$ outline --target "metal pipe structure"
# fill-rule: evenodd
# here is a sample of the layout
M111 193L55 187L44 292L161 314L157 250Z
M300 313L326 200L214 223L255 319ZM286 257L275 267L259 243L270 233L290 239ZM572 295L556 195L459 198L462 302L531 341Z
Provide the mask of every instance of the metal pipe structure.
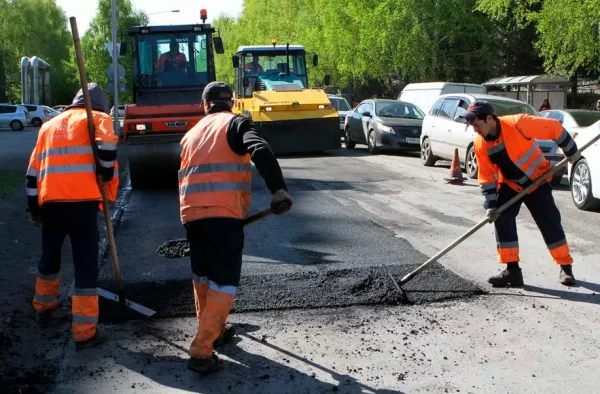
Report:
M21 99L23 104L30 103L30 94L29 86L30 88L29 77L29 71L30 59L25 56L21 58L21 83L22 97Z
M49 64L42 59L36 56L30 58L25 56L21 58L21 78L22 104L36 104L38 105L49 102L50 98L50 70L51 68Z

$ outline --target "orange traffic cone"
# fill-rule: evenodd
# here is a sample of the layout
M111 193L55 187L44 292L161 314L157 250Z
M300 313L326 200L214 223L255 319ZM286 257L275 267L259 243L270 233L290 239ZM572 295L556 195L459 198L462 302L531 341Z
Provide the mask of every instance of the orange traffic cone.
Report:
M450 170L450 178L444 178L448 183L453 184L464 184L465 180L463 176L459 158L458 153L458 149L455 149L455 151Z

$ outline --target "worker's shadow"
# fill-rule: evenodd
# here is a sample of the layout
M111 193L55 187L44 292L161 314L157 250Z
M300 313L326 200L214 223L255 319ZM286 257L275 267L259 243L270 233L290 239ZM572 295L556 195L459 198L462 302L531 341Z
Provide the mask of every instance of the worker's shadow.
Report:
M600 304L600 284L578 280L577 281L575 287L580 287L594 292L596 294L589 294L579 293L567 290L561 290L551 289L530 285L524 285L523 290L534 293L540 294L538 297L537 295L497 292L491 294L496 295L504 295L528 297L543 298L559 298L567 301L580 302L594 304Z
M577 280L575 287L580 287L591 291L597 294L587 294L572 292L574 291L548 289L540 287L528 285L524 285L524 289L528 291L564 299L568 301L581 302L593 304L600 304L600 284Z
M279 394L300 392L321 393L326 392L359 393L366 389L370 392L380 394L403 394L402 391L372 388L359 382L351 376L336 372L256 337L249 333L259 327L246 324L244 328L232 342L216 349L218 354L236 361L232 362L221 357L223 369L207 376L200 375L186 369L188 348L175 343L168 338L169 332L162 333L154 329L148 334L162 343L158 348L162 345L168 345L182 352L182 356L156 356L150 353L127 350L127 356L115 358L115 362L150 379L163 386L198 393L220 393L224 392L247 393L275 393ZM286 362L301 361L313 369L325 372L338 383L327 383L307 374L258 354L250 353L235 345L243 340L252 340L266 347L265 353L278 352Z

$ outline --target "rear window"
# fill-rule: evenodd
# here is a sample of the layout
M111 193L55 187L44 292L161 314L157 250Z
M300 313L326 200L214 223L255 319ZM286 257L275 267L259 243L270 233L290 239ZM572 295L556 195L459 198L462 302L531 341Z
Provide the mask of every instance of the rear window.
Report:
M570 113L570 114L575 120L580 127L587 127L599 121L600 121L600 111L592 111L588 112L584 112Z
M330 97L329 99L332 104L336 110L341 111L350 111L351 109L347 101L344 99Z
M15 106L0 106L0 113L16 113L17 107Z
M519 114L526 114L536 116L540 115L530 106L524 103L517 103L509 101L493 100L487 100L495 107L496 116L501 116Z

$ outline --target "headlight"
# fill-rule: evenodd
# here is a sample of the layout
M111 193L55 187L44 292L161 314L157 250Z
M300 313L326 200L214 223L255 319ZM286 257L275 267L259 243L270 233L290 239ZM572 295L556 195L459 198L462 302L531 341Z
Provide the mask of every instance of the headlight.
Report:
M382 126L384 125L380 126L379 125L379 130L385 133L394 133L394 131L392 127L388 126Z
M561 148L560 147L556 149L556 154L563 154L563 152Z

